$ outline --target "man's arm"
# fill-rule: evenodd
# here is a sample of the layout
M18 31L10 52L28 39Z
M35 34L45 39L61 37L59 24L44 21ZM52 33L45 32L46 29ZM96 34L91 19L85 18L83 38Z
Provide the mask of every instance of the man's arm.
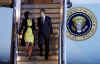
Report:
M37 29L35 27L35 22L33 17L32 22L32 30L33 30Z
M39 30L40 27L40 16L37 20L37 26Z
M49 16L49 21L50 31L51 35L53 32L52 23L51 22L51 18Z

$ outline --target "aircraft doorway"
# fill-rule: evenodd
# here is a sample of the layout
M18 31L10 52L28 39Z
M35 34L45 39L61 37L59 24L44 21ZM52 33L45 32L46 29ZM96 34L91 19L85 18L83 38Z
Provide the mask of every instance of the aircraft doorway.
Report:
M54 64L58 64L59 54L59 47L58 49L59 45L59 24L61 23L60 18L60 4L55 4L51 3L53 4L22 4L21 7L21 21L19 25L19 31L20 33L20 29L23 23L25 23L25 20L23 22L23 19L25 19L25 15L25 11L26 12L28 11L30 14L30 18L33 19L34 19L34 25L35 29L33 35L34 33L34 43L32 48L32 52L31 61L28 56L26 56L25 48L26 45L25 40L24 42L21 38L24 36L22 35L21 34L25 33L24 32L23 30L25 29L25 27L23 28L21 33L20 35L19 36L18 45L17 52L18 50L17 59L17 64L22 64L26 63L27 64L29 63L34 64L32 63L39 64L50 64L48 63L52 64L50 63ZM46 16L50 16L49 17L51 21L52 27L52 32L53 30L52 34L49 35L49 41L48 39L49 43L49 46L48 53L49 51L48 55L48 59L45 59L45 55L47 51L45 50L47 45L46 46L44 42L41 46L43 46L43 49L42 54L43 54L41 57L40 47L38 46L39 38L41 38L37 35L39 35L39 32L38 19L41 15L41 12L40 14L41 9L44 9L45 11ZM33 44L29 44L27 45L31 45Z

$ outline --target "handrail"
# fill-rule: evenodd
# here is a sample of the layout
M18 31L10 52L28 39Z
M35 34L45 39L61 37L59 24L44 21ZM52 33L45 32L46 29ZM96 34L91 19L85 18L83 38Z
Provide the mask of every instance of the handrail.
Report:
M62 64L67 64L67 58L66 54L67 52L65 48L66 46L65 38L66 36L66 27L67 15L66 16L67 12L67 9L68 5L67 4L68 0L63 0L62 10L63 8L62 15L62 19L61 32L61 39L62 51L61 49L62 53Z
M16 35L15 31L16 33L15 29L16 23L15 25L14 19L13 17L12 31L12 37L11 46L11 50L10 54L11 52L10 57L10 64L14 64L14 63L15 51L14 53L15 49L15 39ZM14 12L13 11L13 13L14 13ZM13 14L13 16L14 16L14 15Z
M61 52L62 48L61 37L61 24L59 24L59 38L58 47L59 48L58 51L59 49L58 57L59 55L58 60L58 64L62 64L62 59L61 61L62 57L61 59L62 55L62 50Z
M20 10L21 0L13 0L13 5L12 3L13 11L13 18L12 31L12 35L11 48L10 60L10 64L16 64L17 54L16 53L18 41L18 26L19 28L18 24L19 26L18 22L20 21Z
M13 17L12 21L13 19L12 28L12 38L11 45L10 58L10 64L14 64L14 60L15 54L14 50L15 48L15 38L16 34L15 31L16 33L15 29L16 31L15 27L16 25L14 21L15 21L15 19L14 15L15 17L14 12L15 12L14 9L14 1L12 0L12 2L11 6L13 9Z

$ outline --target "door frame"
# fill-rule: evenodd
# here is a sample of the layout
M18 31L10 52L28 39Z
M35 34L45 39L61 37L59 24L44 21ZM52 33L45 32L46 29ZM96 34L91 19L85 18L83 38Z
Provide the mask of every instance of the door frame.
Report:
M12 30L12 36L11 45L11 49L10 54L11 52L10 57L10 64L18 64L16 63L17 57L17 51L18 37L18 31L20 20L20 14L21 4L21 0L12 0L12 5L11 6L13 9L13 20L12 18L13 22L12 27L13 25Z

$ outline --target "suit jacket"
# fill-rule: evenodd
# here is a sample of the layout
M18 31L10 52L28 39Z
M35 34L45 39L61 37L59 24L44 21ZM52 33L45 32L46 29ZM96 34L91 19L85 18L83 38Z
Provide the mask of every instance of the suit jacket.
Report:
M54 33L53 32L52 26L51 19L49 16L45 16L45 20L44 24L42 19L44 18L40 17L38 18L38 22L39 34L39 38L41 35L46 37L47 39L49 37L50 33Z

